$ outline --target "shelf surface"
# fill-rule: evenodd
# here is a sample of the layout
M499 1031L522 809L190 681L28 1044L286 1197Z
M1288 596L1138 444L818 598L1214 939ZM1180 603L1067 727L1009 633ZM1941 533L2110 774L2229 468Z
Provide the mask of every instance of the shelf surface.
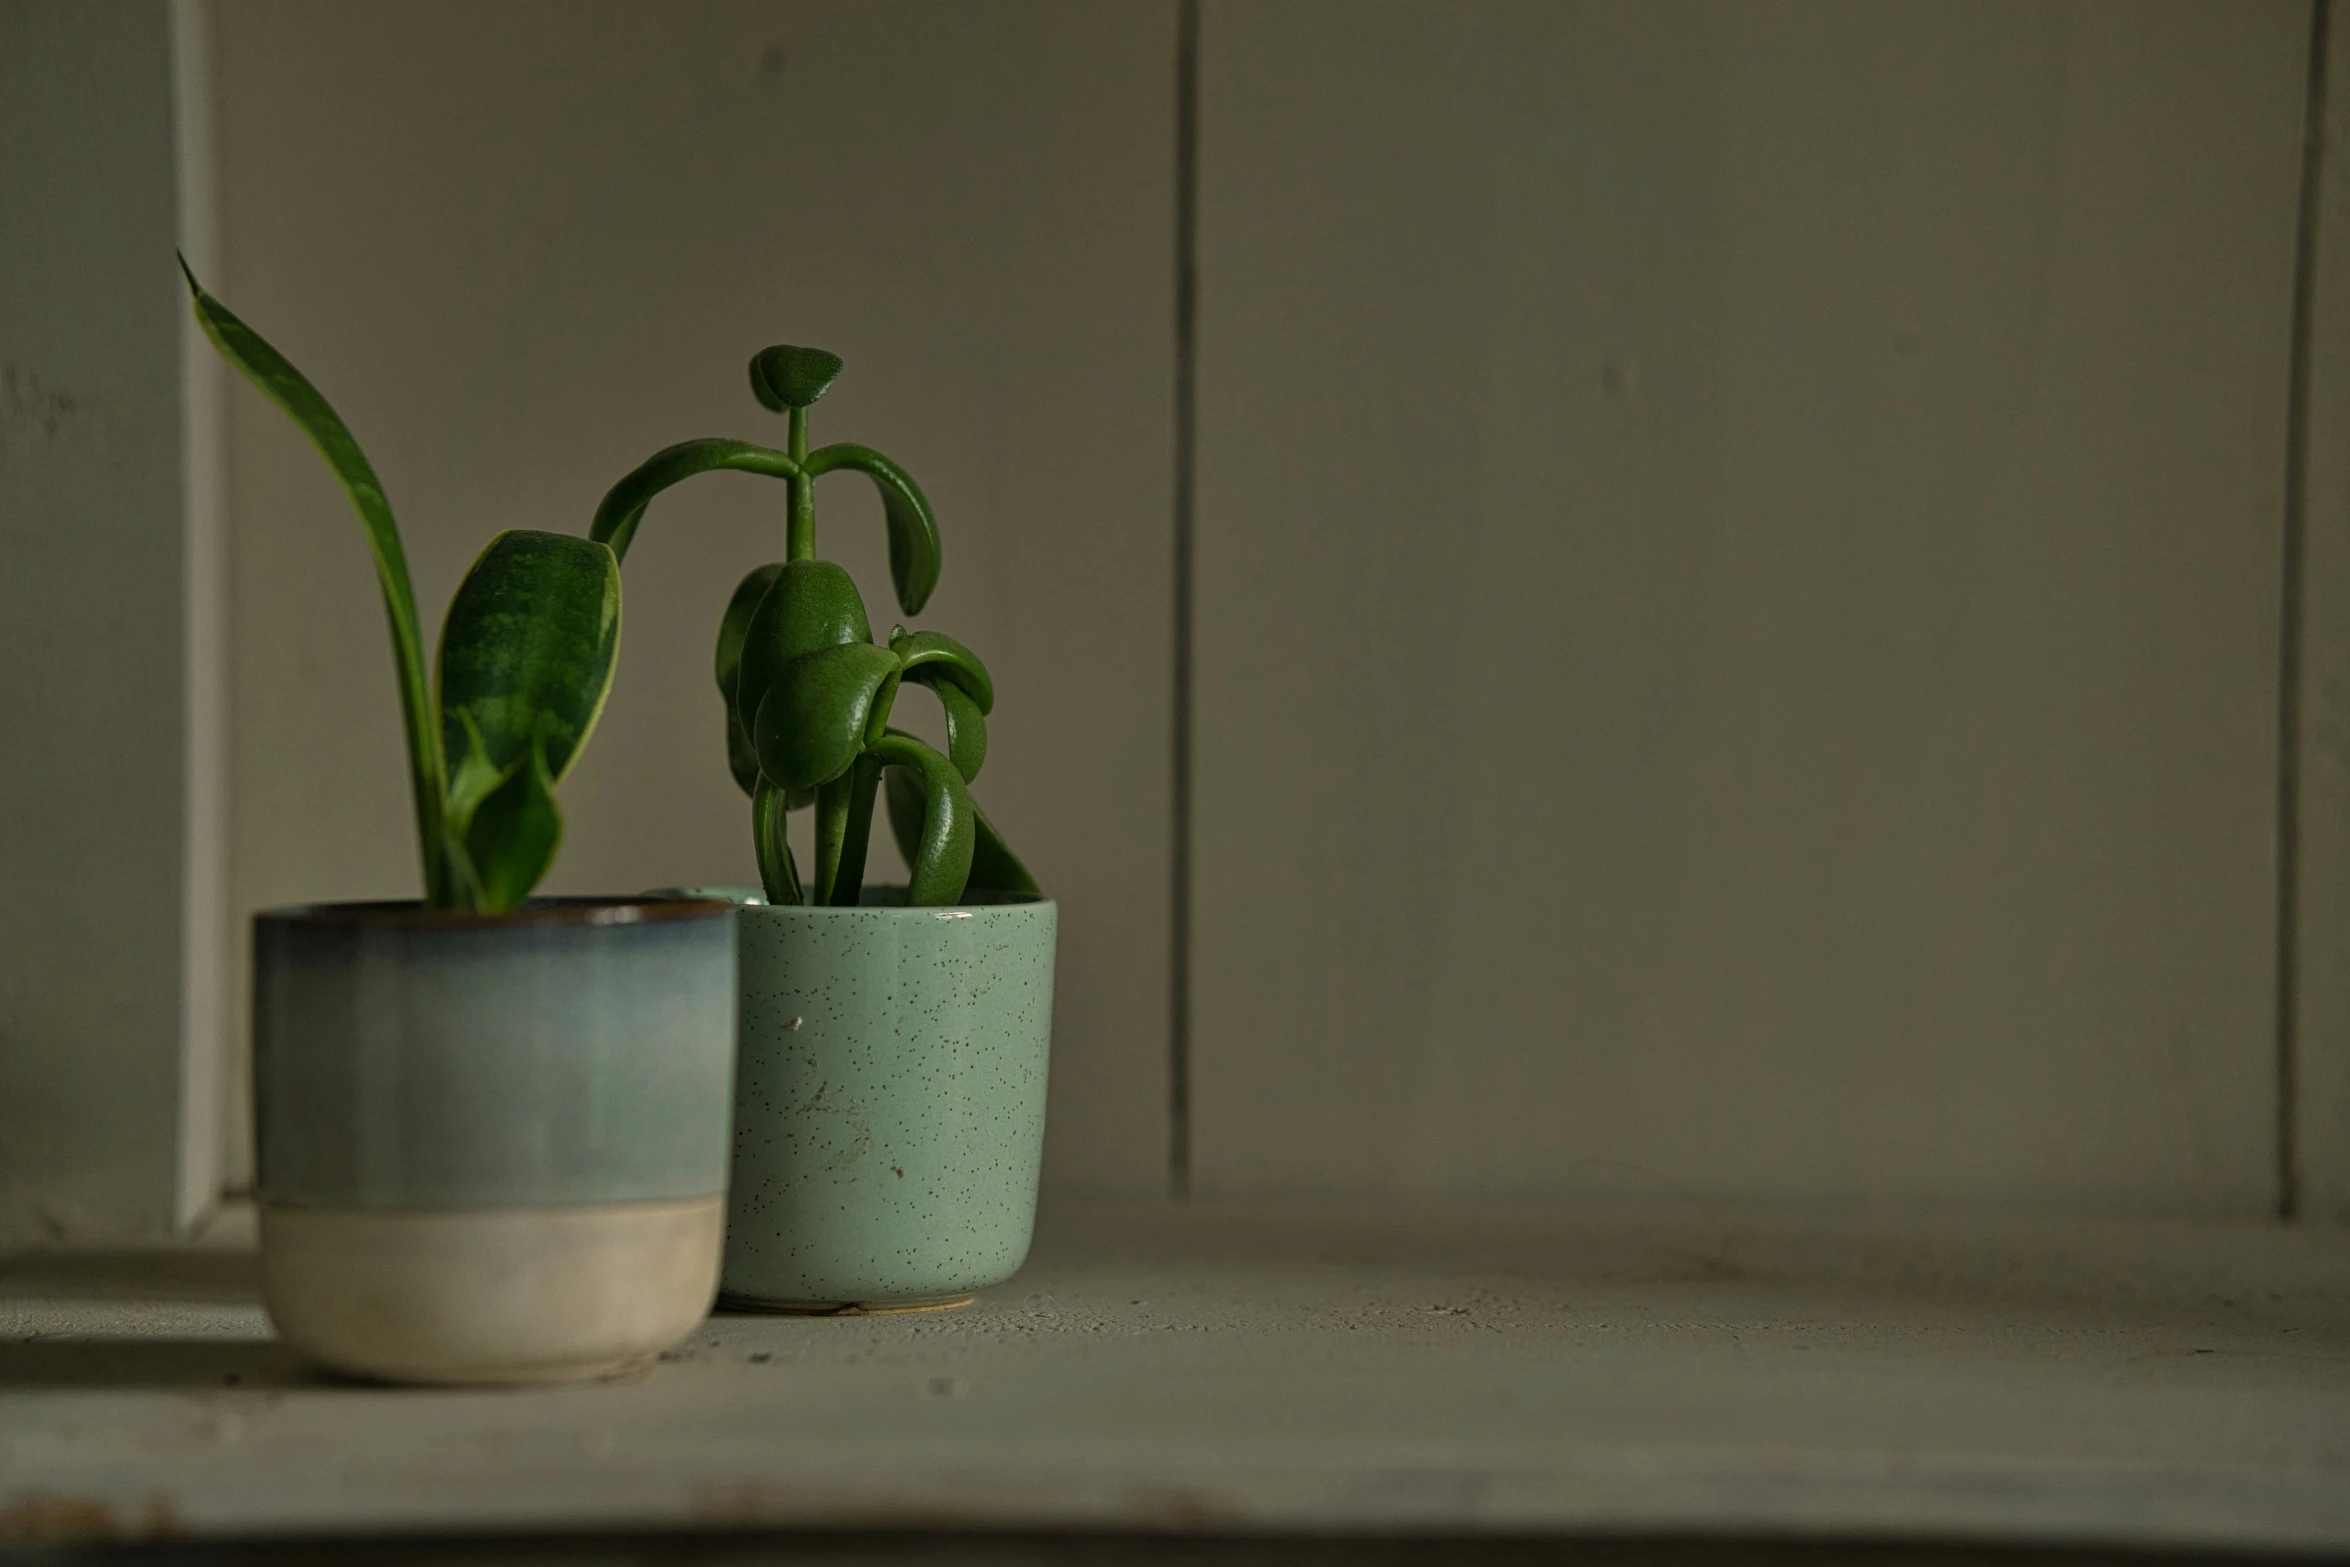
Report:
M959 1312L824 1320L719 1314L650 1375L628 1384L517 1392L398 1390L328 1383L271 1340L243 1251L25 1255L0 1264L0 1540L100 1534L210 1537L429 1531L893 1527L1171 1532L1810 1538L2350 1552L2350 1233L2249 1223L2141 1224L1671 1208L1245 1209L1203 1204L1052 1207L1021 1277Z

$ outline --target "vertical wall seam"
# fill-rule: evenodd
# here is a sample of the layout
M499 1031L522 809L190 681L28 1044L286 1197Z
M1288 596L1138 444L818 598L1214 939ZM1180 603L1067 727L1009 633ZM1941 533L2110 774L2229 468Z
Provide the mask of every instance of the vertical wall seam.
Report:
M227 1172L228 1106L238 1086L230 1077L230 995L228 799L229 743L226 550L225 419L221 363L185 306L178 270L158 258L157 282L170 291L179 328L182 558L182 810L178 1150L173 1223L181 1231L200 1227L219 1201ZM179 249L212 287L219 287L218 185L210 0L169 0L175 214Z
M1171 896L1168 1094L1169 1192L1178 1199L1189 1195L1192 1164L1190 999L1192 955L1194 643L1193 632L1194 503L1196 467L1196 368L1199 0L1178 0L1176 44L1173 569L1173 650L1171 761Z
M2321 212L2328 40L2332 0L2312 0L2290 343L2279 657L2279 755L2277 800L2276 1129L2277 1214L2286 1220L2298 1216L2302 1203L2298 1124L2300 1053L2300 837L2306 528L2313 315Z

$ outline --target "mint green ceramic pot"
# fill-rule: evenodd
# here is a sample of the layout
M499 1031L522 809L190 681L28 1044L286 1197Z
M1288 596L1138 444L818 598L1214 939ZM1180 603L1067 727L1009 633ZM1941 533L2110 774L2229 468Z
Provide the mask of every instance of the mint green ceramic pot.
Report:
M384 1380L524 1383L614 1374L650 1361L699 1322L716 1292L730 1151L736 975L734 907L726 902L546 900L498 917L430 911L409 903L272 910L255 919L254 1079L265 1300L284 1339L331 1368Z
M865 887L858 908L749 905L740 910L741 1009L733 1168L723 1280L726 1303L778 1310L902 1309L955 1303L1013 1276L1025 1259L1033 1229L1045 1114L1058 906L1048 899L982 902L951 908L904 906L904 888Z

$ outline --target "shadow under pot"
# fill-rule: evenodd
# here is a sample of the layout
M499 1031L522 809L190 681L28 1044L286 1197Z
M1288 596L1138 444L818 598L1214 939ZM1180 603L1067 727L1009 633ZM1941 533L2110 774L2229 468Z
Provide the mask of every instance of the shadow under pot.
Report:
M1044 898L1008 898L949 907L906 907L904 887L871 887L856 907L746 905L740 912L741 1006L733 1178L721 1300L732 1307L803 1312L902 1310L953 1305L1011 1277L1025 1261L1034 1226L1046 1102L1058 906Z
M413 903L325 906L265 912L255 919L254 1071L264 1300L287 1344L338 1372L382 1380L441 1383L551 1382L615 1375L646 1365L692 1330L713 1301L722 1247L735 1027L735 910L723 902L546 900L494 917L426 910Z

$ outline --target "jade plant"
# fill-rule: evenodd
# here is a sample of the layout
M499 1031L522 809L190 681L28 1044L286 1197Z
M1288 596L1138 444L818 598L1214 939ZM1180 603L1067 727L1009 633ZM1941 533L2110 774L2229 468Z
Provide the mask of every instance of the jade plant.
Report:
M381 483L347 427L315 387L278 351L202 288L183 260L196 318L210 341L309 437L340 481L363 525L385 601L403 718L426 905L437 910L501 913L522 902L556 857L563 826L552 792L583 749L609 691L619 638L620 580L617 558L605 545L571 535L513 529L493 538L461 582L442 625L436 683L427 683L419 621L400 534Z
M687 441L658 452L615 485L598 508L591 535L623 559L648 506L663 490L702 473L729 469L783 479L789 490L786 559L751 570L734 592L720 623L715 668L733 777L751 799L753 848L769 902L853 905L859 901L877 793L886 790L888 820L909 869L908 900L913 905L953 904L975 893L1036 893L1036 884L968 793L985 759L994 682L975 653L942 632L897 628L877 644L857 585L843 567L816 556L815 480L834 471L862 472L877 486L886 520L890 571L898 605L909 618L920 612L940 578L941 546L933 512L913 478L881 452L855 444L808 448L808 413L843 369L838 355L781 344L752 357L751 390L764 408L787 418L785 451L727 438ZM944 712L946 752L890 724L894 704L907 684L928 688ZM786 838L787 811L813 807L813 865L804 881Z

